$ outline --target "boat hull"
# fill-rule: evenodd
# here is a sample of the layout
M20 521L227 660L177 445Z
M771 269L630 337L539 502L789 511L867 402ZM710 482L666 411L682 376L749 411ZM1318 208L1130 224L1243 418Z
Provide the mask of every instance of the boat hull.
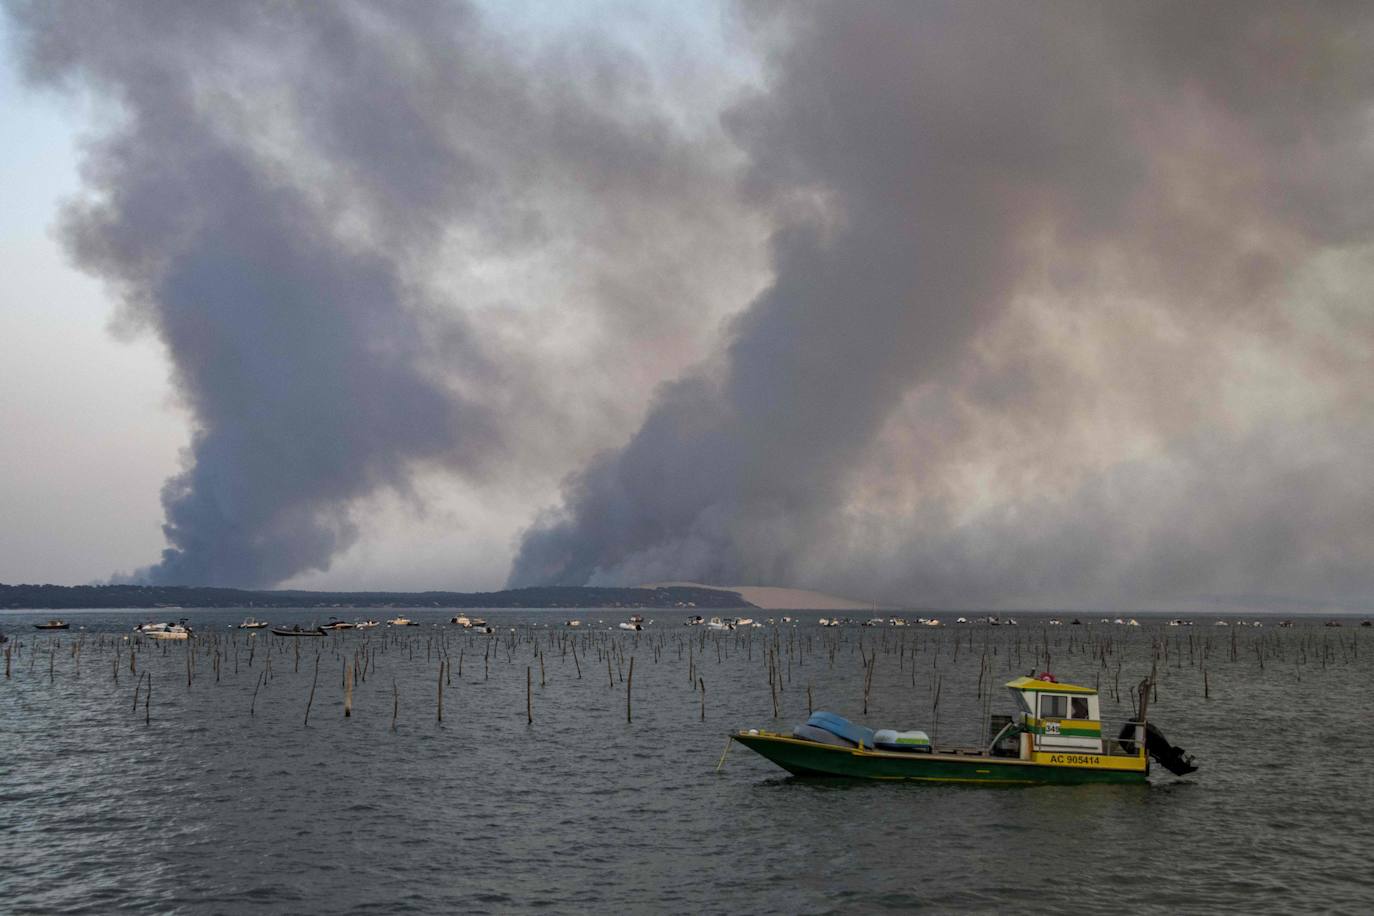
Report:
M805 777L840 777L931 782L1013 785L1109 783L1145 783L1146 763L1142 758L1074 754L1036 755L1046 759L1030 761L1020 759L935 753L888 752L848 747L839 747L768 733L734 732L730 737L795 775ZM1062 763L1050 762L1055 756L1083 762Z

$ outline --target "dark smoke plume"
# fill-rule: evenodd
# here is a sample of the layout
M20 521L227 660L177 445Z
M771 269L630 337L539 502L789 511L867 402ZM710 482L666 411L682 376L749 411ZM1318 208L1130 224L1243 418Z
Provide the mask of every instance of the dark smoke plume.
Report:
M758 16L770 88L727 113L727 125L749 157L748 193L774 214L773 282L734 322L721 357L664 388L639 432L568 481L562 502L526 533L510 582L611 583L671 578L812 585L915 604L1146 600L1221 588L1356 595L1372 585L1374 480L1360 446L1374 431L1367 381L1374 340L1367 304L1353 308L1331 287L1370 275L1373 76L1370 8L1361 5L1268 3L895 3L782 5Z
M97 121L85 151L83 196L67 208L61 232L77 264L108 282L122 302L119 324L160 337L194 430L183 469L164 489L168 551L143 579L254 587L326 569L367 532L359 507L380 493L408 498L440 475L467 494L504 493L502 505L540 506L563 478L562 498L527 529L509 574L511 583L633 584L662 578L803 586L910 604L1037 604L1183 600L1194 594L1296 595L1357 604L1374 589L1374 464L1373 309L1374 187L1374 12L1366 3L885 2L662 7L608 24L585 12L556 26L503 6L437 2L213 3L3 0L29 80L88 98Z
M184 470L163 489L168 546L160 562L136 575L153 582L257 586L324 568L360 535L352 504L379 489L405 493L414 473L442 467L488 486L497 474L540 473L554 447L533 442L536 430L586 449L569 423L606 416L538 385L536 372L570 368L548 327L553 306L503 302L507 287L465 303L450 291L481 289L473 266L513 265L516 278L555 273L569 302L597 299L578 318L592 360L632 342L647 350L681 330L683 306L701 305L704 287L677 266L707 225L728 244L713 210L724 187L707 152L664 113L649 70L632 54L582 36L516 46L467 3L11 2L6 3L31 82L87 91L103 113L99 134L87 145L85 197L67 207L62 234L78 265L109 282L123 303L122 324L156 332L172 360L175 386L194 423ZM621 332L618 314L633 306L634 329ZM648 356L621 360L640 372Z

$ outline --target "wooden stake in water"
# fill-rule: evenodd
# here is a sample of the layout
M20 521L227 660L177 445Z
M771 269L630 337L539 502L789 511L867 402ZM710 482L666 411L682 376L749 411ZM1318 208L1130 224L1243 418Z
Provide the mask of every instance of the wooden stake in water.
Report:
M532 725L532 666L527 666L527 724Z
M701 702L700 721L704 722L705 718L705 694L704 679L699 678L698 680L701 696Z
M632 722L631 709L631 694L634 665L634 656L630 656L629 672L627 682L627 690L626 694L627 706L627 723Z
M352 668L350 667L345 669L344 698L344 717L351 717L351 713L353 693L353 685L354 681Z
M314 676L305 714L304 721L304 725L308 727L308 719L310 710L313 703L313 698L317 684L318 679L319 661L319 656L317 652Z
M399 706L399 698L397 686L395 678L393 678L393 717L391 725L391 730L396 731L396 724Z
M255 688L250 706L250 717L255 716L255 707L256 697L261 686L266 676L266 670L263 670L260 674L257 684Z

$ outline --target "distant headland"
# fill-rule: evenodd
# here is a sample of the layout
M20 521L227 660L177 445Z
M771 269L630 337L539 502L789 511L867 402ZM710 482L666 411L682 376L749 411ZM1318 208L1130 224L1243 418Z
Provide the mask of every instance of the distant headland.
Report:
M77 586L0 584L0 609L175 608L361 608L365 607L432 608L755 608L737 592L697 586L675 586L624 588L553 586L470 593L445 591L405 592L331 592L288 590L270 591L204 587L124 585Z

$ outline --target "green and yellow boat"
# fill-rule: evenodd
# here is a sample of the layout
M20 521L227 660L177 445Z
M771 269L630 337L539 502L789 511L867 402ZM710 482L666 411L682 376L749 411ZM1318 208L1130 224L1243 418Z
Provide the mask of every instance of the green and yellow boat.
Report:
M1117 738L1103 737L1097 689L1059 682L1047 674L1017 678L1005 684L1016 700L1017 716L995 716L989 721L989 742L983 747L932 746L921 732L872 731L829 713L817 713L788 735L754 729L733 732L730 737L795 775L1008 785L1107 783L1146 783L1152 758L1178 776L1196 770L1193 760L1171 744L1146 718L1151 683L1148 678L1140 687L1141 707L1137 718L1125 724Z

